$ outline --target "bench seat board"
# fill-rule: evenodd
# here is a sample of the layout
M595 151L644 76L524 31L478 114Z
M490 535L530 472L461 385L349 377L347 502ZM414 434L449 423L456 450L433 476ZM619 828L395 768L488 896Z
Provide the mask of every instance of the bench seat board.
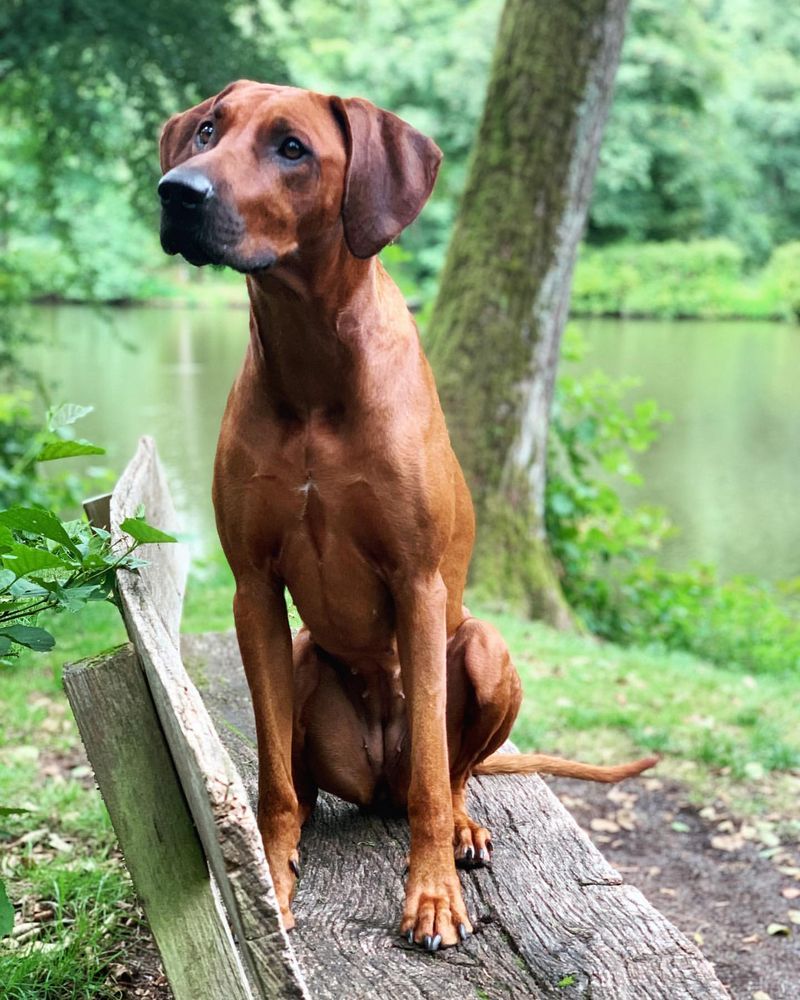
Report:
M363 814L354 807L323 793L301 841L301 878L293 909L298 923L290 938L312 996L321 998L362 997L444 1000L526 998L591 998L597 1000L714 1000L728 996L702 954L605 860L542 780L535 776L493 776L470 780L469 806L473 815L491 828L496 851L491 868L461 874L466 902L477 931L465 946L428 955L406 945L395 932L402 908L403 871L408 850L408 827L406 821ZM257 761L252 710L234 633L182 636L182 657L252 800L256 794Z

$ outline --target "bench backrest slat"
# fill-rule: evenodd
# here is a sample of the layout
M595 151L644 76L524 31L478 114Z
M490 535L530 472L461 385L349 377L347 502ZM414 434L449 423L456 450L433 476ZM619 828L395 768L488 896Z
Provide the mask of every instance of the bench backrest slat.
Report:
M138 573L119 573L119 587L122 609L130 639L145 669L150 689L193 817L211 869L223 899L246 966L261 997L303 997L308 995L293 951L282 925L256 821L239 775L221 743L198 692L183 666L179 649L179 627L188 562L184 546L178 544L148 545L143 553L149 563ZM174 508L153 440L145 437L111 495L111 531L117 533L119 524L143 503L149 521L168 532L177 529Z

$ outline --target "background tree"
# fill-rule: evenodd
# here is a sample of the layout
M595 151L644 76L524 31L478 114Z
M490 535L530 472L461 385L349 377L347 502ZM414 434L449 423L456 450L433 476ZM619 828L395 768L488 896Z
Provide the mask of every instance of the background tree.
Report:
M544 530L544 496L547 429L562 331L567 315L572 270L586 217L602 134L609 107L623 36L627 0L588 0L556 5L544 0L507 0L501 20L484 112L429 331L430 348L454 442L473 491L479 528L474 566L476 583L495 586L524 599L531 614L563 627L570 618L547 547Z

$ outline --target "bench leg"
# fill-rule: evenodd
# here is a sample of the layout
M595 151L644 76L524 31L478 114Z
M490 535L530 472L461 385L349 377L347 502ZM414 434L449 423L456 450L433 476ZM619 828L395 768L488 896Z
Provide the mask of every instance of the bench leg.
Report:
M170 755L143 671L130 645L107 656L74 664L65 670L64 686L133 881L160 952L175 999L222 998L226 1000L252 1000L253 995L231 935L227 920L212 886L206 861Z

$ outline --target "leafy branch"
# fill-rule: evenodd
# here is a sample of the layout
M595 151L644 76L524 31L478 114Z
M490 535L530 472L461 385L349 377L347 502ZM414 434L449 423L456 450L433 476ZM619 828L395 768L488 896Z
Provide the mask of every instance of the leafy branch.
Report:
M0 657L15 655L21 646L37 651L48 651L56 644L52 633L37 624L38 616L47 611L78 612L91 602L107 600L116 603L115 574L118 569L136 570L144 564L135 554L142 544L174 542L174 538L148 523L141 508L134 517L124 519L120 527L131 539L130 544L113 543L109 532L91 525L84 519L65 521L54 511L40 506L17 505L0 512ZM84 439L76 439L72 434L72 424L92 411L90 407L67 404L49 410L47 429L34 436L29 447L17 463L21 470L36 463L69 457L102 454L104 449Z
M17 506L0 513L0 657L15 652L15 647L25 647L38 651L47 651L55 645L53 634L34 623L41 613L47 611L77 612L93 601L109 600L116 603L115 574L118 569L136 570L145 563L135 555L142 544L174 542L174 538L149 524L141 512L123 521L119 528L132 539L129 545L113 544L109 532L81 520L64 522L53 512L42 508Z
M121 521L120 529L131 538L129 543L112 541L110 533L81 519L65 521L56 512L43 506L17 505L0 511L0 662L19 653L21 647L44 653L55 647L55 637L36 622L43 612L79 612L91 602L107 600L117 604L116 573L119 569L136 570L145 564L135 553L143 544L175 542L174 537L149 524L141 506L134 516ZM29 477L35 463L77 456L103 454L104 449L86 440L73 438L71 428L76 421L90 412L92 408L66 404L49 411L47 429L34 435L29 446L17 461L12 473ZM14 925L14 910L2 878L0 878L0 939L10 934ZM0 806L0 816L26 811L19 808Z

